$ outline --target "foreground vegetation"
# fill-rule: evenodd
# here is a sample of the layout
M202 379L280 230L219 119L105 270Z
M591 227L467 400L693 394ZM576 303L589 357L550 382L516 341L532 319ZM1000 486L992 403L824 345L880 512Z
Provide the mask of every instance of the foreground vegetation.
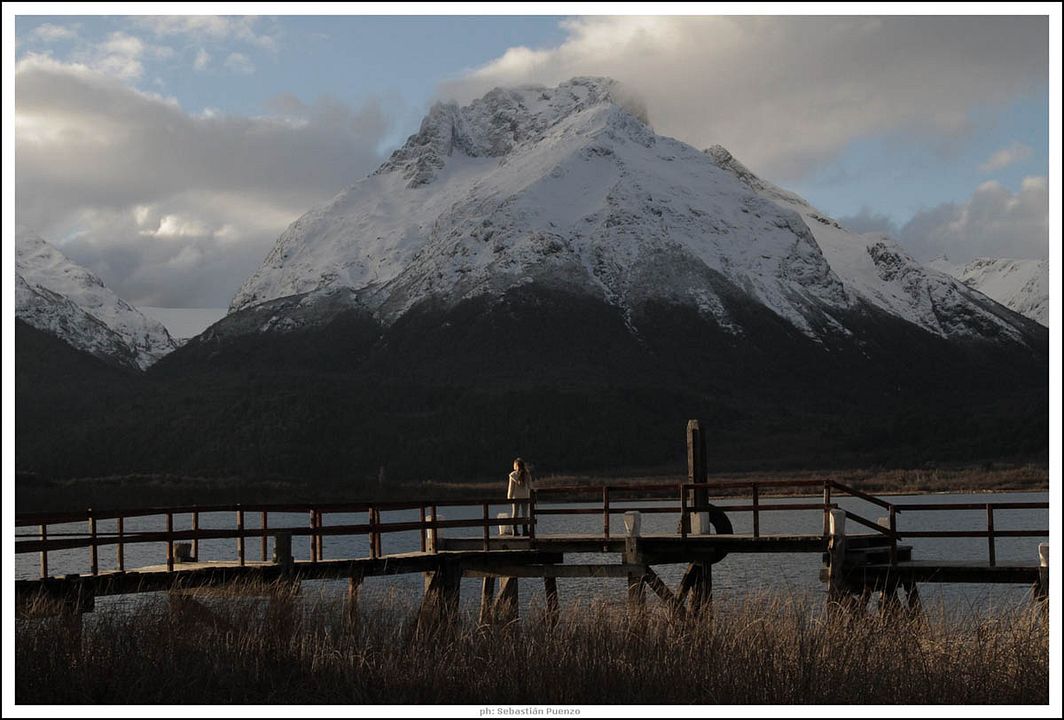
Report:
M710 613L680 621L654 603L642 614L602 604L564 608L554 624L536 607L509 625L480 625L467 616L452 624L418 628L415 609L390 600L364 611L359 622L348 621L340 603L285 600L185 603L183 611L161 602L132 611L86 615L80 642L69 619L19 620L16 641L16 694L18 703L461 703L465 704L764 703L1048 703L1048 619L1040 609L1016 608L994 616L951 616L940 609L920 618L824 612L821 600L761 597L732 602L717 600Z

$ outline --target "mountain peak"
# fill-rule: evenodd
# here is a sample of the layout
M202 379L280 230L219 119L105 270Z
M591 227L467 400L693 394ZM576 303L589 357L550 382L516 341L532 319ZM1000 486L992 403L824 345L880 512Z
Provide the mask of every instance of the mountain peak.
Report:
M497 87L463 107L452 101L435 103L423 120L418 130L375 173L400 172L412 189L432 182L451 156L458 151L470 157L504 157L521 145L539 140L561 122L594 108L612 106L646 126L646 109L616 81L606 77L576 77L553 88L540 85L527 85L510 88Z
M113 363L144 369L177 346L166 330L159 322L147 318L138 310L110 290L95 274L73 262L31 229L19 226L16 231L16 317L37 328L55 335L72 346Z

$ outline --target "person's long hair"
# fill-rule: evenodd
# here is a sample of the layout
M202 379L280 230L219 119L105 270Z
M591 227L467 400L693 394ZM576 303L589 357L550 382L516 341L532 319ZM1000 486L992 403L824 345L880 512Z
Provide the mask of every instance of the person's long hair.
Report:
M522 458L516 458L513 464L517 466L518 480L523 483L530 486L531 484L531 474Z

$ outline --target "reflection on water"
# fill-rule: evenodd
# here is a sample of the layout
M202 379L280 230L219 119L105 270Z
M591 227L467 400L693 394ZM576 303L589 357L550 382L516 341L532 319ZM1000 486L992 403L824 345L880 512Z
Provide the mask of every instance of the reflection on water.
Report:
M755 592L807 595L824 592L818 576L822 558L816 553L732 554L713 567L713 594L738 595ZM1027 586L924 584L920 591L926 603L981 610L1022 602L1030 591ZM986 538L929 538L902 541L913 546L913 560L987 561ZM985 510L938 512L905 512L898 515L898 530L986 530ZM625 579L557 579L561 604L606 600L625 601ZM365 579L361 596L367 600L391 604L417 601L422 589L422 576L413 574ZM823 520L820 510L761 512L761 534L820 534ZM926 503L1048 501L1048 492L895 496L890 501ZM595 515L541 515L536 533L602 533L602 517ZM996 555L999 565L1014 561L1036 565L1038 538L997 538ZM1048 510L995 510L995 529L1035 529L1048 527ZM367 536L324 537L325 559L369 556ZM88 571L88 549L49 552L49 572L54 575ZM165 543L125 545L126 569L165 562ZM201 560L231 560L236 558L236 539L199 541ZM420 550L417 531L386 534L382 540L384 554ZM678 512L643 515L643 534L674 533L677 527ZM304 597L338 598L346 592L346 580L304 582ZM531 602L543 605L543 584L541 579L522 579L520 586L521 605L527 608ZM269 528L308 527L307 513L270 513ZM836 497L838 505L873 520L884 511L858 498ZM126 518L124 532L165 530L164 517ZM16 578L37 578L39 571L37 554L16 556ZM236 523L232 512L200 515L200 528L234 528ZM479 600L479 578L462 580L462 604L470 610ZM682 564L654 566L661 578L675 589L685 568ZM481 508L441 508L441 519L480 519ZM154 601L149 595L97 599L98 608ZM365 513L325 515L325 525L366 523ZM566 563L616 562L620 558L599 554L568 554ZM418 520L418 510L381 512L382 523ZM729 513L735 533L751 533L751 513ZM85 523L49 526L49 536L85 531ZM309 539L293 537L293 553L297 559L309 559ZM99 549L101 571L117 567L112 548ZM442 536L481 537L479 528L439 530ZM260 539L250 537L246 542L248 560L260 560ZM623 535L623 514L611 518L611 535ZM175 516L175 530L191 529L191 516ZM97 522L99 534L116 531L114 520ZM258 513L246 513L245 527L259 527ZM613 508L654 503L642 500L635 502L610 502ZM809 498L781 498L773 503L804 503ZM510 510L508 504L490 508L492 514ZM567 507L596 506L571 503ZM676 501L659 501L663 505L673 505ZM272 539L266 552L272 554Z

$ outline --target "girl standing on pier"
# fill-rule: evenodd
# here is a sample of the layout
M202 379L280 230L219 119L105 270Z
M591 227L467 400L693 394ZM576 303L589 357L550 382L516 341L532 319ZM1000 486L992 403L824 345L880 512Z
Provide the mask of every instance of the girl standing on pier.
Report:
M515 500L523 500L523 502L514 502L512 506L512 518L522 517L527 518L529 507L528 499L530 496L532 481L531 475L524 461L520 458L516 458L513 464L513 470L509 475L507 498ZM529 535L529 527L526 523L523 527L523 533L518 530L518 526L514 526L514 535Z

